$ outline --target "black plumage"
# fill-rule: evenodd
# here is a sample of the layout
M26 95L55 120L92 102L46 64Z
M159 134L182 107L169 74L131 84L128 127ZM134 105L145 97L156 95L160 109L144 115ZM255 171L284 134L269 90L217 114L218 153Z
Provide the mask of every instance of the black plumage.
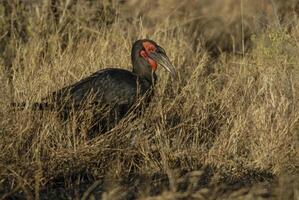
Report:
M58 110L68 117L71 110L77 111L90 106L94 107L109 108L109 114L103 117L102 113L96 112L94 114L94 121L98 122L93 124L101 124L101 127L106 130L123 118L137 101L141 96L145 102L149 102L153 92L153 87L157 79L155 71L160 64L175 76L175 70L168 58L163 48L157 45L154 41L145 39L143 40L137 40L133 45L131 55L132 63L133 67L132 71L118 68L109 68L98 71L91 75L71 85L61 89L44 98L42 103L35 103L31 108L43 110L46 109L51 110L53 109ZM99 112L104 112L104 108ZM109 122L109 126L105 125Z

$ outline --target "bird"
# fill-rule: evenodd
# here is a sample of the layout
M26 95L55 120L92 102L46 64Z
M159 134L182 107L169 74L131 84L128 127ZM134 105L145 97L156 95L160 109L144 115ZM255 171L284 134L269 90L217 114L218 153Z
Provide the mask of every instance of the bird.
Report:
M156 71L160 65L170 73L173 78L177 78L177 73L175 68L168 57L164 49L154 41L149 39L139 39L133 43L131 53L132 71L120 68L107 68L100 70L81 80L75 83L58 90L43 98L41 102L32 104L31 107L34 110L58 110L63 114L64 118L68 118L71 110L79 110L84 106L90 106L98 108L109 108L108 114L104 115L96 111L93 116L95 123L93 124L101 124L102 130L109 130L123 118L124 118L140 98L147 104L151 101L157 79ZM17 104L19 103L13 105L25 107L25 103ZM95 129L99 129L97 125Z

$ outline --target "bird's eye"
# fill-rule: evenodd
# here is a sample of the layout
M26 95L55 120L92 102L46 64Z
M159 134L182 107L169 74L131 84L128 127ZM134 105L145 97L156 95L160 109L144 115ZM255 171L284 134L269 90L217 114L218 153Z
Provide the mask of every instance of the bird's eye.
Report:
M155 46L151 46L148 50L150 52L156 51L156 50Z
M144 49L148 54L157 50L157 49L156 45L148 41L144 42L143 43L143 47Z

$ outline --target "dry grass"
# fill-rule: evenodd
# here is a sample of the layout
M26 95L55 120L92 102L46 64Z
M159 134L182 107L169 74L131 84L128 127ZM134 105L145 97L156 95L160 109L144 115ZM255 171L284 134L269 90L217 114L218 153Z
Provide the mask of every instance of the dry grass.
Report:
M299 79L299 25L295 14L296 2L291 0L287 7L279 1L264 1L263 5L255 1L241 1L237 4L232 0L217 4L212 1L161 1L125 1L121 4L104 1L62 1L58 3L54 0L32 2L3 0L0 4L0 94L0 197L20 199L79 199L253 199L299 199L298 171ZM108 133L100 134L89 141L83 131L78 134L75 119L62 124L53 112L38 113L30 110L14 111L9 105L11 101L35 102L55 90L80 79L102 68L117 66L130 69L130 47L135 39L145 37L156 40L166 51L178 70L179 80L174 82L163 69L158 71L159 82L156 86L156 92L149 107L137 118L132 113ZM283 23L288 18L290 23Z

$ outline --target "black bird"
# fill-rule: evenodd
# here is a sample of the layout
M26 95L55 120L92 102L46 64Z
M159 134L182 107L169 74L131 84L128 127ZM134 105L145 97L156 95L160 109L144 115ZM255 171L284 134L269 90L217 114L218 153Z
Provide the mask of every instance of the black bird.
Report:
M164 49L155 42L148 39L142 39L134 42L131 53L132 67L132 71L118 68L109 68L98 71L91 75L69 86L63 88L55 92L43 99L43 103L36 103L31 107L35 110L47 110L52 109L59 110L68 115L72 109L77 110L83 106L91 105L97 107L109 107L109 113L103 122L103 115L97 113L94 118L101 124L106 123L113 125L123 118L137 101L142 96L145 102L149 102L153 92L153 87L157 80L156 72L158 65L164 67L174 77L177 75L174 67L167 56Z

